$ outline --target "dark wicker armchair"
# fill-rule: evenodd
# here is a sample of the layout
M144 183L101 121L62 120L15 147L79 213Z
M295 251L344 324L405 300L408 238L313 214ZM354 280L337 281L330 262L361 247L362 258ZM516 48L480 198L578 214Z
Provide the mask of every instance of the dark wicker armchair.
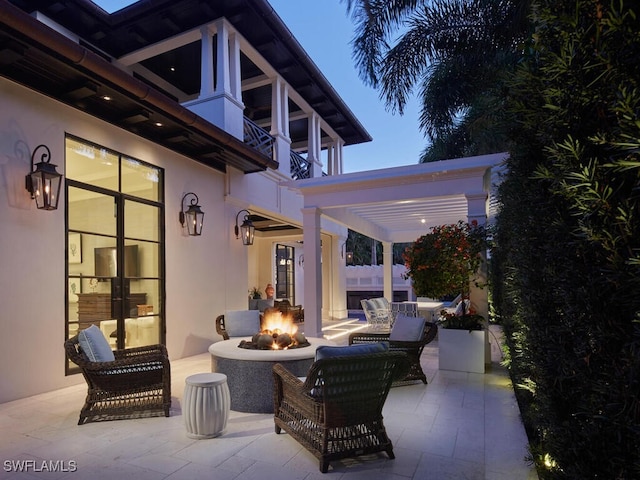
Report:
M330 462L334 460L385 451L391 459L395 458L392 443L387 434L383 422L382 409L394 378L402 378L408 367L406 355L398 351L372 354L336 357L319 360L313 363L304 382L279 364L274 365L274 416L276 433L287 432L303 446L319 459L320 472L326 473Z
M428 382L420 363L420 358L425 346L429 343L434 340L437 334L437 325L433 322L426 322L421 341L389 341L389 338L390 333L378 333L356 332L349 335L349 345L367 343L376 343L384 341L388 341L390 351L405 352L410 362L410 369L405 377L394 382L394 385L399 385L407 383L412 383L417 380L422 381L426 385Z
M302 305L291 305L290 301L286 299L278 301L277 299L274 303L274 308L278 309L282 314L291 316L294 322L299 323L304 322L304 310Z
M110 420L158 415L170 416L171 386L170 365L165 345L153 345L114 351L115 361L107 362L91 362L81 350L77 335L64 342L67 357L80 367L88 386L88 393L80 413L78 424L99 420Z

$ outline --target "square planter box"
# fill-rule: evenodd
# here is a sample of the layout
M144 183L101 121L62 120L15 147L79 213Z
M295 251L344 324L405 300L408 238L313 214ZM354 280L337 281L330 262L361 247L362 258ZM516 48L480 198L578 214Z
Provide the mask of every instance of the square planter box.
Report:
M439 360L439 369L478 373L485 373L485 331L475 331L448 329L442 329L438 330Z

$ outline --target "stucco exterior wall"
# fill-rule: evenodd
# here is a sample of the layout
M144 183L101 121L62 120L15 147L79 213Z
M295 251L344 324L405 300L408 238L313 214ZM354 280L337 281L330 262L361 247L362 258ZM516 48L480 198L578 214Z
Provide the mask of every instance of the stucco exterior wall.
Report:
M83 382L81 375L65 377L64 335L65 303L65 211L63 195L57 211L38 211L24 187L24 177L29 172L31 151L42 142L48 146L59 172L64 174L64 138L67 133L161 167L165 169L166 287L166 343L171 359L203 353L212 342L219 339L214 327L215 316L226 309L246 308L247 256L241 243L235 239L232 229L236 208L225 202L225 178L223 174L69 107L4 80L0 79L0 229L0 306L0 403ZM201 237L187 237L178 221L181 199L185 192L196 192L205 213L204 231Z

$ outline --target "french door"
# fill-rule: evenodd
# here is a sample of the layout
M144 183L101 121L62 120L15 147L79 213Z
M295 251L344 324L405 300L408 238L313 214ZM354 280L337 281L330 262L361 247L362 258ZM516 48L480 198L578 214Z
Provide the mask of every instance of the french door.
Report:
M162 169L68 136L66 140L66 204L68 244L67 253L67 311L66 334L69 338L84 329L96 324L114 350L165 342L164 303L164 219Z
M294 249L292 246L281 244L276 244L276 298L280 300L287 299L293 306L295 303L295 276Z

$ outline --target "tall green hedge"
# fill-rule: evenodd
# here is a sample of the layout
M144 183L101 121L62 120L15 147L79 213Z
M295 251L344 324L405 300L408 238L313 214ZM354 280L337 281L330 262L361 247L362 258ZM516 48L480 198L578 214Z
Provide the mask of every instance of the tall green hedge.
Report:
M510 366L532 442L532 453L542 479L640 479L640 46L640 7L637 1L534 0L531 14L534 28L532 45L523 47L527 57L509 88L511 138L514 144L508 165L509 169L499 192L503 208L498 218L492 259L494 307L507 332Z

